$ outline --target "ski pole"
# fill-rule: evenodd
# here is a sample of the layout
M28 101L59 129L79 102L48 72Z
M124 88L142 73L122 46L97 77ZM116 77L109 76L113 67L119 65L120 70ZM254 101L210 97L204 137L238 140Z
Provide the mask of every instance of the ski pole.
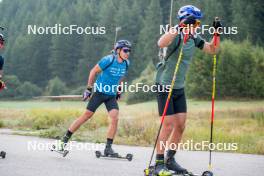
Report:
M123 28L120 27L116 27L115 35L114 46L115 46L117 40L118 32L119 31Z
M171 0L170 10L169 23L169 24L168 28L165 28L169 31L173 24L172 23L173 12L173 8L174 0ZM169 48L165 47L164 48L160 48L159 50L159 54L158 55L161 62L164 58L165 58L167 54L167 49Z
M171 0L170 13L169 25L171 26L169 26L171 29L172 25L172 21L173 11L173 6L174 0Z
M210 137L210 144L214 143L213 142L213 133L214 121L215 107L214 109L215 100L215 96L216 74L216 54L214 54L213 59L213 72L212 74L213 78L212 95L212 103L211 120ZM212 167L212 151L213 150L209 149L209 168L211 171ZM217 37L215 33L214 35L214 39L213 37L214 45L216 48Z

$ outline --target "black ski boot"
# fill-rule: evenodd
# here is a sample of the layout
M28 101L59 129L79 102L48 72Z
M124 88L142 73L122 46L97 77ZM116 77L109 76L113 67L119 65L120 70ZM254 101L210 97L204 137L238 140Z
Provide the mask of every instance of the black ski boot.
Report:
M169 171L164 162L164 160L156 160L155 168L154 173L156 176L172 176L172 173Z
M166 163L166 167L170 170L175 172L177 174L188 174L188 171L184 168L182 167L176 162L174 157L170 157L172 158L167 158L165 162Z
M109 146L107 145L104 151L104 155L107 156L114 156L112 157L118 156L118 153L115 153L111 146Z

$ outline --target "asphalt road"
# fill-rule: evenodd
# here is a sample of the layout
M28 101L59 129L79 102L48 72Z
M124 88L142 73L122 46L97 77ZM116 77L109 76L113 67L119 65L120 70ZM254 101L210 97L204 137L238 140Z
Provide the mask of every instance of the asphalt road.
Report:
M141 147L120 146L114 145L114 149L120 153L134 153L134 158L132 162L124 160L104 159L97 159L95 156L94 151L80 150L74 150L70 152L68 156L64 158L57 153L51 152L48 150L44 150L44 145L52 142L55 140L32 137L20 136L4 134L0 134L0 150L6 151L7 155L6 159L0 159L0 175L3 176L138 176L143 175L143 169L147 166L151 152L151 148ZM235 154L225 153L213 153L213 171L216 176L264 176L264 156L256 155ZM195 173L201 173L205 170L207 170L208 160L208 152L191 152L181 151L177 153L177 159L182 165ZM43 150L32 150L35 143ZM77 143L78 145L84 143ZM91 144L85 143L90 146Z

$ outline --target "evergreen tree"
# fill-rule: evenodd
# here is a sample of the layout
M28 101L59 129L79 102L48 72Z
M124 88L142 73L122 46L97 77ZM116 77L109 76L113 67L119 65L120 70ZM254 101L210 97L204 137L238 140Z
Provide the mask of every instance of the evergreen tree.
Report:
M157 43L158 39L161 35L159 30L162 23L161 18L162 20L161 10L160 5L158 0L153 0L148 7L147 11L146 12L146 16L144 21L144 25L139 35L138 41L141 43L137 45L136 50L136 57L137 55L135 62L141 63L136 65L135 64L135 69L139 70L143 70L145 67L145 65L151 63L154 58L158 57L158 48Z

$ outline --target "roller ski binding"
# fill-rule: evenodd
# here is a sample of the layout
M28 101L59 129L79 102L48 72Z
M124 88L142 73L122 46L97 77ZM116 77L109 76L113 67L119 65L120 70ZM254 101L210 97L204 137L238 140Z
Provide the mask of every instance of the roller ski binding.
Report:
M126 156L122 156L115 152L113 150L111 147L106 147L103 154L102 153L101 151L96 151L95 153L97 158L103 157L101 158L108 158L106 157L110 158L125 159L129 161L132 161L133 157L133 155L131 154L127 154Z
M6 156L6 152L2 151L0 152L0 156L3 160Z
M54 151L60 154L64 157L66 157L69 152L70 151L66 150L65 151L66 143L64 143L64 142L60 140L60 142L59 140L56 144L52 145L51 151L53 152Z
M164 163L158 163L154 166L151 166L148 168L144 170L144 176L171 176L173 175L166 167Z

